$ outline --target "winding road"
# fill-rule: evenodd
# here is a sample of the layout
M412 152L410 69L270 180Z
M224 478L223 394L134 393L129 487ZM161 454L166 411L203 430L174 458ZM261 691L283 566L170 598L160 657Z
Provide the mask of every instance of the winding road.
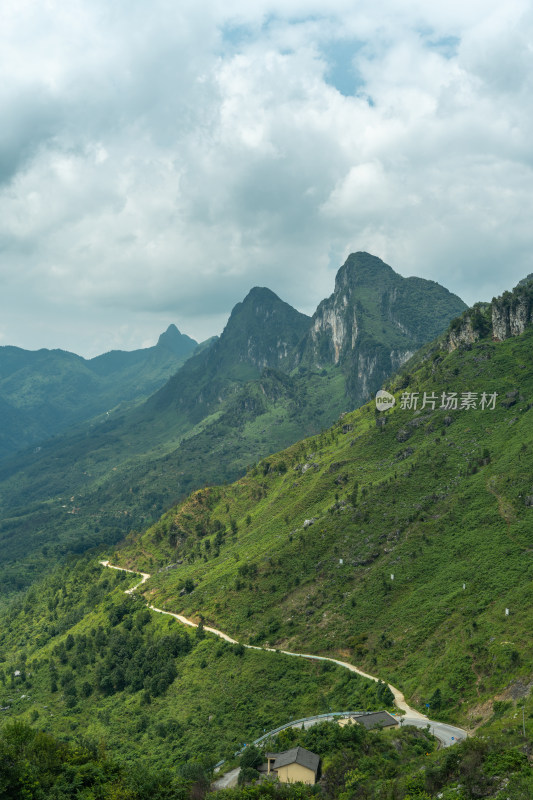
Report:
M432 734L446 747L452 745L468 736L467 732L463 729L440 722L431 720L426 716L408 705L402 692L391 684L387 684L394 697L395 706L404 713L402 717L402 724L413 725L417 727L425 727L429 725ZM330 657L299 653L271 648L243 644L244 648L274 652L279 652L285 655L313 660L328 661L375 682L380 681L378 677L369 674L349 663ZM102 566L134 574L141 575L141 580L131 588L125 591L126 594L133 594L137 588L149 580L150 574L113 565L107 559L99 562ZM183 624L195 628L199 626L195 623L182 615L164 610L149 604L146 606L152 611L173 617ZM204 626L204 631L215 635L230 643L238 644L238 641L232 638L224 632L212 627ZM325 715L305 719L306 722L323 719ZM297 723L289 723L286 727ZM305 721L301 720L298 724Z

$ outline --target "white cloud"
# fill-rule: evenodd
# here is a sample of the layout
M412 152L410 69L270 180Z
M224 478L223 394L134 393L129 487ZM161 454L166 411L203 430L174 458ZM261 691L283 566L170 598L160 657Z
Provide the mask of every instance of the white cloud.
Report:
M327 4L306 0L204 2L199 5L75 0L65 4L20 2L6 4L0 42L7 66L0 80L0 108L6 124L0 136L0 305L5 340L26 346L63 346L91 354L108 346L135 346L152 339L171 321L198 338L219 331L229 310L254 284L266 285L307 313L332 289L334 272L350 249L366 249L381 256L400 272L434 278L471 301L498 293L531 270L530 200L533 187L531 148L532 14L526 2L424 2L417 0ZM356 93L347 96L344 86L353 85ZM333 84L344 76L341 93Z

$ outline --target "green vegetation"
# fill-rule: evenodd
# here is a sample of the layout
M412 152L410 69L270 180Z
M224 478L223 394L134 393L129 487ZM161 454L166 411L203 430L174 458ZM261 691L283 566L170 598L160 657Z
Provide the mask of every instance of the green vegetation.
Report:
M211 766L222 757L231 757L243 744L288 721L331 710L381 709L387 701L378 685L333 665L291 658L281 654L250 650L220 640L199 630L191 631L174 619L149 611L141 599L123 594L128 584L125 573L105 569L85 557L47 577L4 615L0 638L0 712L2 719L21 719L67 742L81 737L94 748L105 742L107 752L122 763L135 763L146 756L159 766L172 767L201 755Z
M256 383L246 384L225 401L224 409L203 420L191 430L174 440L179 424L186 430L186 419L170 411L145 424L136 418L123 429L120 418L99 424L90 434L83 432L43 444L40 453L0 466L4 518L0 523L2 551L0 595L19 591L39 577L43 569L71 553L81 553L101 543L116 543L132 530L142 529L159 518L164 510L205 481L213 484L236 479L257 456L285 446L301 436L320 429L343 410L342 375L332 367L327 373L305 371L290 378L272 370L264 371L260 386ZM118 452L126 455L117 468Z
M322 781L319 787L284 787L268 782L250 785L239 789L219 791L214 797L218 800L246 800L256 798L302 799L319 796L331 800L472 800L485 797L495 800L529 800L533 790L533 771L528 760L531 744L533 705L528 703L528 744L524 743L521 727L511 715L498 722L492 721L482 729L482 735L465 741L445 750L436 750L434 738L425 730L408 727L381 732L369 732L357 725L341 728L333 723L323 723L305 731L291 729L283 732L267 746L275 752L300 745L320 755L322 760Z
M280 750L299 744L321 755L323 780L318 786L285 785L268 781L216 792L213 800L252 800L257 797L278 800L301 800L316 797L332 800L472 800L483 797L495 800L529 800L533 787L533 773L524 749L519 725L507 718L484 727L483 735L442 751L435 751L435 742L427 731L408 727L384 732L369 732L358 726L340 727L332 723L323 723L307 731L289 730L268 745ZM208 762L200 758L163 770L144 758L128 766L109 756L104 747L85 742L82 736L70 743L61 742L21 721L6 723L0 730L0 794L7 800L66 800L84 798L99 800L190 800L204 797L210 783L211 773Z
M81 740L71 744L58 741L48 734L37 731L26 723L17 721L0 728L0 795L5 800L82 800L187 800L193 798L203 797L209 786L209 768L200 760L194 763L186 764L173 772L155 769L147 760L141 760L127 768L106 756L105 747L86 743Z
M92 426L44 442L38 452L27 452L0 463L0 597L20 591L68 553L81 553L102 543L115 544L129 532L142 530L158 519L163 512L199 486L235 480L255 461L329 426L344 411L361 403L400 364L400 359L442 331L450 319L465 307L461 300L433 282L399 276L384 263L366 253L352 255L338 273L335 294L321 305L312 320L296 311L267 289L255 288L234 309L221 338L194 355L147 403L135 409L111 411ZM98 379L107 379L115 355L100 356ZM345 334L342 344L334 340L331 313Z
M33 444L40 444L49 437L115 408L142 401L165 383L195 350L197 342L180 333L173 324L160 338L157 346L134 351L112 351L88 360L69 352L57 350L26 351L18 347L0 346L0 457L4 458Z
M530 328L524 335L497 344L486 339L451 353L433 349L392 383L398 405L384 415L376 415L372 403L344 417L329 430L258 463L235 485L199 490L141 536L133 536L111 560L155 573L145 588L154 604L192 617L198 615L242 641L305 652L340 655L399 686L422 708L427 702L436 716L469 724L485 714L484 702L509 685L509 677L527 682L533 661L527 628L532 596L531 567L526 557L531 547L533 449L531 352L533 332ZM442 392L498 392L495 409L440 409ZM420 393L417 411L400 407L402 392ZM187 579L195 585L194 591L178 596ZM424 392L438 399L421 410Z

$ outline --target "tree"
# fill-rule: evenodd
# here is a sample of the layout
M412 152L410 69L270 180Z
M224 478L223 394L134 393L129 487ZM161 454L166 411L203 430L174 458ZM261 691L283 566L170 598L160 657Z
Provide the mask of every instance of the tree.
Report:
M253 768L248 767L246 768L241 768L238 779L238 785L242 786L255 780L259 779L259 772Z
M428 702L429 702L430 708L437 711L440 710L442 703L442 696L440 688L437 688L433 693L431 697Z
M260 767L263 762L263 756L261 751L253 745L250 746L245 748L240 760L241 771L242 770L249 768L256 770Z
M197 640L202 640L205 636L203 618L201 618L196 629L195 635Z
M387 684L380 680L377 685L376 692L377 699L385 706L392 706L394 703L394 696L392 692L389 688Z

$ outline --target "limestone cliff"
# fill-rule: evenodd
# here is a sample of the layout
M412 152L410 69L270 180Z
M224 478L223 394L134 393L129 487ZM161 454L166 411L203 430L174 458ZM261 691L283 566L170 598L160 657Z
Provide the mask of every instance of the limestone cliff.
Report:
M320 368L336 364L345 372L348 395L355 404L363 402L422 345L434 338L442 331L453 316L466 307L462 301L435 282L418 278L403 278L380 259L367 253L359 252L351 255L337 273L334 294L321 302L312 318L310 329L301 347L299 356L301 363Z
M529 287L519 285L508 298L509 292L492 302L492 333L495 340L502 341L508 338L522 334L527 326L533 322L533 283L529 283Z
M530 275L516 286L512 292L506 291L502 296L493 299L491 303L478 303L452 322L446 336L446 349L451 352L459 347L467 347L482 337L490 336L494 341L503 341L513 336L517 336L523 333L527 327L533 323L533 276Z

